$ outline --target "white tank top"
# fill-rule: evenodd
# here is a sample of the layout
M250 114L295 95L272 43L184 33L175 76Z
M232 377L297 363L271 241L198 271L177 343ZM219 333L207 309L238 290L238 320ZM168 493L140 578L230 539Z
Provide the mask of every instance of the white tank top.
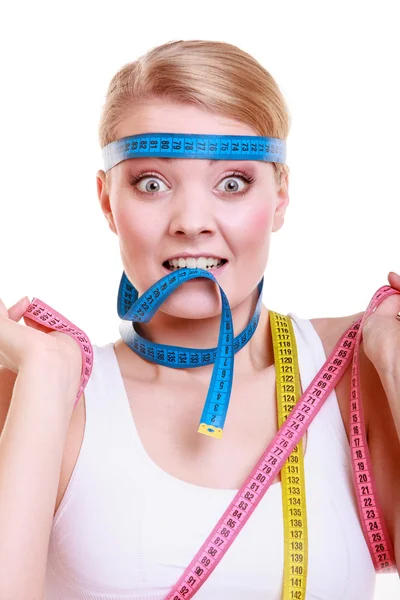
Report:
M86 422L83 440L78 459L63 499L54 518L48 552L45 600L163 600L182 574L236 494L237 490L212 489L184 482L165 472L150 459L138 436L113 346L110 342L103 346L93 345L94 357L93 370L85 391L86 407ZM308 429L306 453L304 459L309 543L308 575L306 600L372 600L374 595L375 571L361 528L353 489L349 445L334 390ZM195 595L196 600L281 600L283 575L283 528L281 486L279 482L270 487L239 535L211 575ZM326 359L322 343L310 321L289 313L293 322L298 350L301 383L304 392ZM330 478L327 477L327 463L330 467Z

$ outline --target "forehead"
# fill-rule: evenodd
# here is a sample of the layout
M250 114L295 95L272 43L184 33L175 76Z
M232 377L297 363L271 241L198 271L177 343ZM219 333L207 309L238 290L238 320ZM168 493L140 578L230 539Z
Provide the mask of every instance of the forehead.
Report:
M210 112L193 105L187 105L157 100L136 104L131 110L127 109L116 130L116 139L148 132L180 133L187 134L242 135L260 135L253 128L246 124L225 115Z

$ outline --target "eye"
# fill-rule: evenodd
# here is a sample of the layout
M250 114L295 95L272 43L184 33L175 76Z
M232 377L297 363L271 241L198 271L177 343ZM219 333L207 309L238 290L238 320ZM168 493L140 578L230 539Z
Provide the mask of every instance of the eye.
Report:
M230 194L240 194L245 191L246 187L247 187L255 181L255 178L247 174L238 172L233 173L224 177L221 183L226 180L229 182L224 184L224 189L219 191ZM235 180L240 179L242 182L246 182L248 185L238 189L238 184Z
M148 173L147 172L145 177L141 172L135 176L131 177L129 184L137 189L140 192L138 193L150 195L166 190L160 189L160 182L165 185L166 185L156 174ZM141 184L141 187L138 185Z

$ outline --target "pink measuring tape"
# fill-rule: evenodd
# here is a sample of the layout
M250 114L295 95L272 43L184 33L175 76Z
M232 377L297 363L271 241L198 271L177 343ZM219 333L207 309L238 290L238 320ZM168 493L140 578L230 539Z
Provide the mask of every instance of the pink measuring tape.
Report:
M350 396L350 446L352 458L353 478L362 528L376 571L381 572L397 572L393 549L377 496L366 435L360 389L359 362L358 354L362 336L362 328L367 318L386 297L400 293L388 285L377 290L362 318L354 323L342 336L324 365L317 374L267 448L233 500L165 600L186 600L192 597L212 573L255 509L326 400L341 379L352 359L352 372ZM75 405L84 391L93 367L93 349L85 333L39 299L34 298L24 315L51 329L58 330L76 339L82 349L83 365L81 379Z
M38 298L34 298L23 316L30 318L38 323L56 331L60 331L68 335L77 341L81 349L82 355L82 370L79 388L74 406L74 409L86 386L91 374L93 366L93 349L89 339L84 332L63 316Z

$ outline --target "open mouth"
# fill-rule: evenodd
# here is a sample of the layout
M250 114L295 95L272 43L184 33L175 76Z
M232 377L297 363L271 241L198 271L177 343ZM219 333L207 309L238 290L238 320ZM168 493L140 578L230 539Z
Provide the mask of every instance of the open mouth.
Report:
M196 263L189 263L189 265L180 266L172 263L172 260L168 260L163 262L163 267L170 271L175 271L182 268L201 268L210 271L219 269L227 263L227 259L222 259L217 261L213 260L211 264L207 264L201 263L202 267Z

